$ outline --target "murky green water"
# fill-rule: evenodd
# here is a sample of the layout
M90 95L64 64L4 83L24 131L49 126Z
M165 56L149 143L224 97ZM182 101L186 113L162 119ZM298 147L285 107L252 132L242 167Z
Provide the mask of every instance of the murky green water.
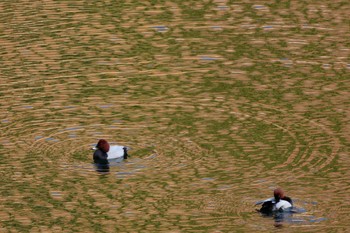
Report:
M349 180L350 59L348 14L350 7L348 1L130 1L1 1L0 6L0 159L0 193L0 232L270 232L277 231L290 232L346 232L350 229ZM270 197L275 187L282 187L294 200L297 206L307 211L294 216L277 228L274 219L262 217L255 212L254 202ZM112 167L108 175L100 175L93 168L90 147L103 137L112 143L129 146L131 158Z

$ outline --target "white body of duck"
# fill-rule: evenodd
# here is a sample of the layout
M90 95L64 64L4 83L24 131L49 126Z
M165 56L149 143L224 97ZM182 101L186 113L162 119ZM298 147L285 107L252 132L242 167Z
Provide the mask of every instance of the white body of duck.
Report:
M114 146L110 146L110 150L107 152L108 158L106 159L111 160L116 159L124 157L124 153L125 155L127 148L123 146L113 145Z
M275 207L274 205L275 210L285 210L293 206L289 203L290 202L283 200L278 201L280 202L275 203Z

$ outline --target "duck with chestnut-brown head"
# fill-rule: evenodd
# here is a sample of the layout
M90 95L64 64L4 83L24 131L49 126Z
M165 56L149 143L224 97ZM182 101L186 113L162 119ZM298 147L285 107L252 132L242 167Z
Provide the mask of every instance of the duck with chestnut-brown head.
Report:
M276 188L273 193L274 197L261 201L257 202L256 205L258 205L262 204L262 206L259 211L259 212L269 215L277 211L283 211L290 210L293 206L292 198L285 196L284 191L280 188Z
M111 145L104 139L100 139L97 145L93 148L91 148L95 150L93 157L95 163L98 164L108 164L110 160L111 161L115 161L118 162L127 159L129 155L128 154L128 148L124 146L115 145Z

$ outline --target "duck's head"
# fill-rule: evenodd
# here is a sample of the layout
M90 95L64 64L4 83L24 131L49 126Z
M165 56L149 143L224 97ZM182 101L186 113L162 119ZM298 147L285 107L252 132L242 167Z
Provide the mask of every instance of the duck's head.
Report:
M278 201L279 203L279 200L285 197L284 192L281 188L278 188L274 190L274 197L277 203Z
M109 151L110 147L109 143L105 140L104 139L100 139L98 142L97 146L96 147L100 149L106 153Z
M127 149L128 151L127 147L123 147L124 155L123 153L123 158L126 159L127 159L129 155L128 156Z

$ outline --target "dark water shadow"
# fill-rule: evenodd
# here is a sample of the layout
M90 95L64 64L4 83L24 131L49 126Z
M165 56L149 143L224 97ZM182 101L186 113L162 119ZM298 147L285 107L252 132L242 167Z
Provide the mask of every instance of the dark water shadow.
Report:
M109 174L110 172L110 165L108 164L99 164L95 163L94 166L96 171L100 174Z
M323 217L316 217L312 215L305 215L306 212L307 214L307 209L300 207L295 207L295 206L283 211L274 211L266 213L262 213L258 211L261 216L265 218L269 218L274 220L274 226L277 227L283 227L284 224L295 224L308 225L314 223L318 223L327 220L327 218Z
M109 163L107 164L102 164L94 163L95 170L99 173L102 174L109 174L110 172L110 168L113 167L122 166L122 163L125 159L122 157L118 158L108 160Z

